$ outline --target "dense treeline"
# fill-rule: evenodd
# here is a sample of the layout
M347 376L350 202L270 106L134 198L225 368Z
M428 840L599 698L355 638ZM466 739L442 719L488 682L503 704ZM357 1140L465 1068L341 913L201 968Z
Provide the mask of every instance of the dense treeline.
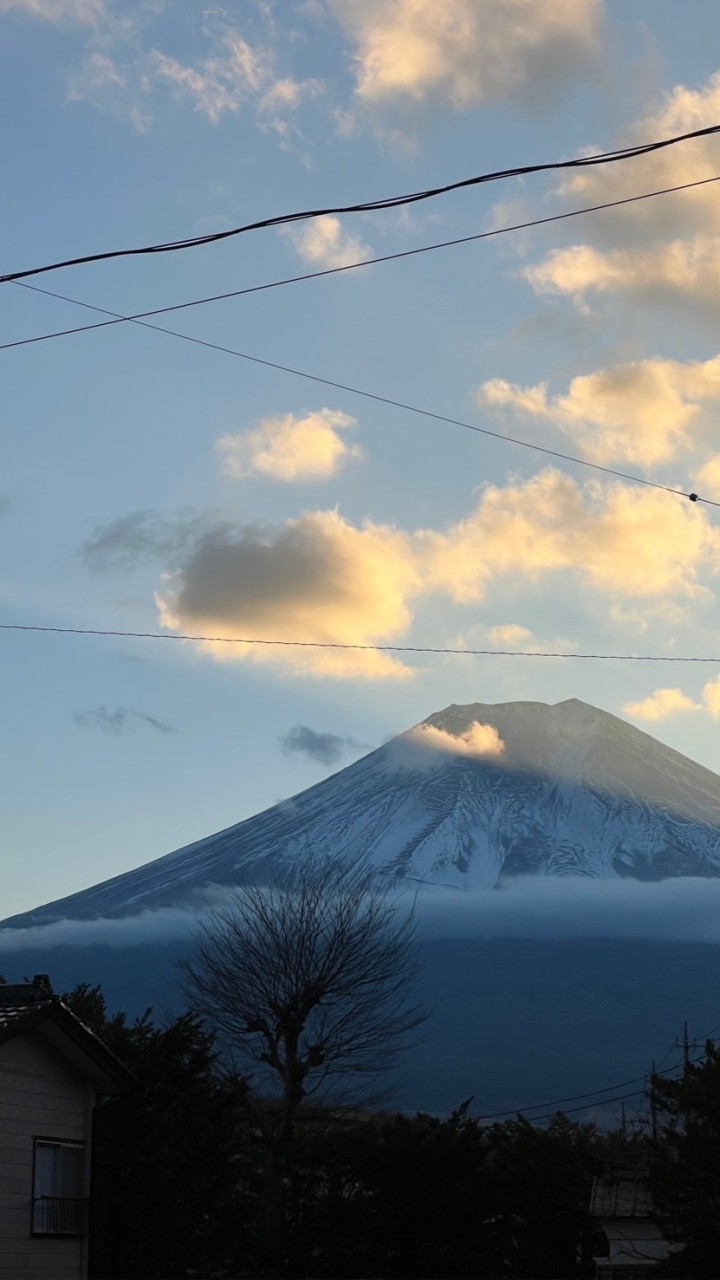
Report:
M720 1240L720 1051L708 1044L705 1063L689 1067L680 1080L654 1080L657 1138L608 1135L559 1114L544 1128L521 1119L486 1127L475 1121L464 1103L451 1117L352 1114L305 1108L296 1128L288 1175L286 1248L273 1274L295 1277L413 1280L426 1276L548 1280L594 1276L593 1256L603 1251L603 1237L588 1213L593 1178L619 1162L645 1165L664 1233L687 1246L657 1270L662 1274L684 1277L716 1277ZM99 1101L94 1121L91 1274L97 1280L172 1280L176 1277L238 1278L260 1275L266 1133L273 1123L273 1103L255 1098L241 1077L221 1071L213 1038L189 1013L162 1027L148 1013L130 1024L121 1013L109 1018L100 988L82 985L63 998L130 1068L138 1083L127 1096Z

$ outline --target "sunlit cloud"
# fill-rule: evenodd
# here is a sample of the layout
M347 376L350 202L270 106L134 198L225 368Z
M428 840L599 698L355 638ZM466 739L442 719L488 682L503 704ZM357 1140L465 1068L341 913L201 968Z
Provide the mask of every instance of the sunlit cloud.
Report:
M505 750L505 744L495 726L480 723L476 721L460 734L455 734L433 725L424 723L417 726L402 736L404 741L439 753L478 758L501 756Z
M522 650L544 653L547 652L572 653L578 648L576 642L560 637L545 639L539 636L529 627L516 623L503 623L490 626L476 624L460 633L455 640L456 646L461 649L470 649L487 646L516 652Z
M720 356L704 362L654 358L616 366L573 378L566 394L551 396L545 383L524 387L497 378L484 383L477 393L477 403L492 409L508 409L527 417L552 423L579 443L585 456L597 462L629 461L648 467L669 461L691 443L689 428L699 416L702 402L720 400Z
M622 295L646 304L689 302L696 306L715 307L720 286L720 238L699 234L691 239L659 243L651 248L613 249L602 251L585 244L552 251L539 263L525 268L523 274L538 295L566 296L582 309L591 295Z
M289 413L263 420L257 428L248 432L222 436L215 444L225 473L237 479L256 477L289 483L327 480L334 476L346 462L363 457L360 448L346 442L340 434L357 425L357 420L338 410L324 409L298 416Z
M334 511L310 513L289 521L279 530L266 533L255 528L222 529L203 538L158 599L162 624L170 629L199 630L216 636L243 637L253 640L303 640L308 647L290 648L252 643L247 645L221 644L204 646L217 659L271 662L301 674L360 679L408 678L413 671L399 659L371 648L406 633L412 620L410 600L421 591L420 573L408 537L394 528L367 522L357 529ZM368 652L313 648L313 643L370 645Z
M710 583L720 569L720 531L700 504L682 502L662 492L619 483L579 482L552 467L528 479L484 486L468 515L441 528L405 529L368 520L356 525L336 510L312 510L274 527L205 520L196 512L189 513L187 530L180 519L163 521L153 513L139 513L97 529L83 553L94 569L131 568L148 560L164 565L163 581L157 596L161 624L172 631L210 637L199 646L218 660L262 662L295 673L343 679L405 679L417 668L382 647L408 642L419 604L432 598L467 607L500 599L500 593L550 582L592 588L595 611L598 595L606 596L610 621L627 626L643 608L670 624L684 620L683 610L689 601L696 608L714 599ZM542 652L574 652L577 644L562 638L537 638L524 624L508 622L481 628L474 618L461 633L456 647L534 648Z
M623 707L623 713L631 718L652 722L658 722L680 713L703 711L715 719L720 719L720 676L714 680L706 683L702 693L702 701L698 702L686 694L679 688L658 688L650 695L636 702L630 702Z
M658 722L680 713L701 711L701 705L688 696L684 694L680 688L658 688L652 694L641 700L625 704L623 708L623 714L631 718L651 722Z
M707 458L694 474L694 483L698 490L703 496L716 500L720 500L720 455L714 454Z
M348 230L336 215L324 215L297 227L284 228L282 234L291 241L304 262L322 268L346 267L373 257L373 249L362 240L358 234Z
M542 261L527 268L524 274L536 292L566 296L582 307L590 295L623 295L648 304L682 301L701 306L715 305L720 278L720 207L717 184L706 181L718 176L716 138L709 136L663 149L614 167L612 196L615 200L689 183L706 182L703 186L673 193L672 197L631 203L613 210L612 219L598 217L593 224L595 245L584 243L552 251ZM679 84L667 94L657 110L636 123L617 140L618 146L630 146L679 135L716 124L720 116L720 71L695 90ZM557 194L573 207L597 205L607 200L607 175L602 167L576 170L559 186Z
M527 481L485 488L474 512L443 532L429 531L419 535L429 586L461 603L483 600L494 583L508 576L537 581L552 573L571 572L600 591L634 597L693 596L699 571L705 567L715 571L720 567L720 532L695 505L668 501L667 495L654 491L641 491L622 484L600 485L594 482L581 486L570 477L550 467Z
M431 97L458 110L480 103L515 97L528 100L541 90L546 97L549 86L558 86L586 69L601 50L602 0L543 0L542 5L529 0L453 0L452 6L439 6L436 0L396 0L392 5L380 0L330 0L329 6L348 32L355 48L356 98L363 105L403 102L411 104Z

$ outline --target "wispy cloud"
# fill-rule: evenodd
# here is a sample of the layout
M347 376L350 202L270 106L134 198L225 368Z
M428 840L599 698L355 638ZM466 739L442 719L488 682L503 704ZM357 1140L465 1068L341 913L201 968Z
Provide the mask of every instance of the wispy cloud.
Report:
M129 569L144 563L180 557L188 552L213 521L213 513L188 508L179 512L174 519L168 519L152 509L141 510L99 525L80 547L78 553L88 568L94 571L103 571L109 568Z
M359 447L347 444L340 433L356 426L357 420L338 410L325 408L300 416L288 414L265 419L253 431L223 436L215 443L224 471L235 478L256 477L289 483L297 483L326 480L334 476L346 462L363 456Z
M305 755L311 760L328 767L339 762L345 754L355 753L369 749L350 736L315 730L305 725L295 725L280 739L283 752L287 755Z
M536 652L550 652L571 653L578 648L577 643L563 637L555 637L548 640L539 636L530 628L524 625L510 622L492 625L476 624L462 632L456 639L457 647L469 649L487 645L512 651L529 650Z
M72 22L82 25L93 25L105 16L107 11L106 0L0 0L0 14L14 12L55 23Z
M99 707L82 712L75 713L73 717L74 723L80 728L94 730L117 736L145 727L150 728L163 734L176 733L176 728L136 708L119 707L112 711L103 705Z
M222 10L207 10L202 31L208 52L193 61L185 61L155 46L125 62L111 58L106 50L93 49L70 86L68 101L86 100L100 109L125 116L142 131L150 126L161 89L168 90L177 101L186 103L213 126L224 118L249 110L260 128L273 130L284 138L290 130L289 121L304 102L322 93L322 83L312 78L298 80L278 68L278 52L271 42L250 42L238 27L231 24Z

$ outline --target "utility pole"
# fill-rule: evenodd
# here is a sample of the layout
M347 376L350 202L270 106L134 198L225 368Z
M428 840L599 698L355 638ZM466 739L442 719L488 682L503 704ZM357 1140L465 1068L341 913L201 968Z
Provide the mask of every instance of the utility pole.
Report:
M656 1073L656 1065L654 1059L652 1062L650 1100L651 1133L654 1143L657 1139L657 1109L654 1091L652 1083Z
M683 1024L683 1037L682 1041L676 1040L674 1045L678 1048L682 1048L683 1052L683 1064L684 1072L686 1072L690 1064L690 1050L691 1044L689 1036L688 1025L686 1019Z

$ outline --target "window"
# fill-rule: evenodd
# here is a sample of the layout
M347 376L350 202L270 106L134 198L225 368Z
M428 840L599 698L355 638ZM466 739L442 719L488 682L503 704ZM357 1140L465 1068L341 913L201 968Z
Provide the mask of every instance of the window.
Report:
M49 1139L36 1139L34 1153L32 1234L55 1235L83 1235L87 1233L87 1201L84 1197L85 1183L85 1143Z

